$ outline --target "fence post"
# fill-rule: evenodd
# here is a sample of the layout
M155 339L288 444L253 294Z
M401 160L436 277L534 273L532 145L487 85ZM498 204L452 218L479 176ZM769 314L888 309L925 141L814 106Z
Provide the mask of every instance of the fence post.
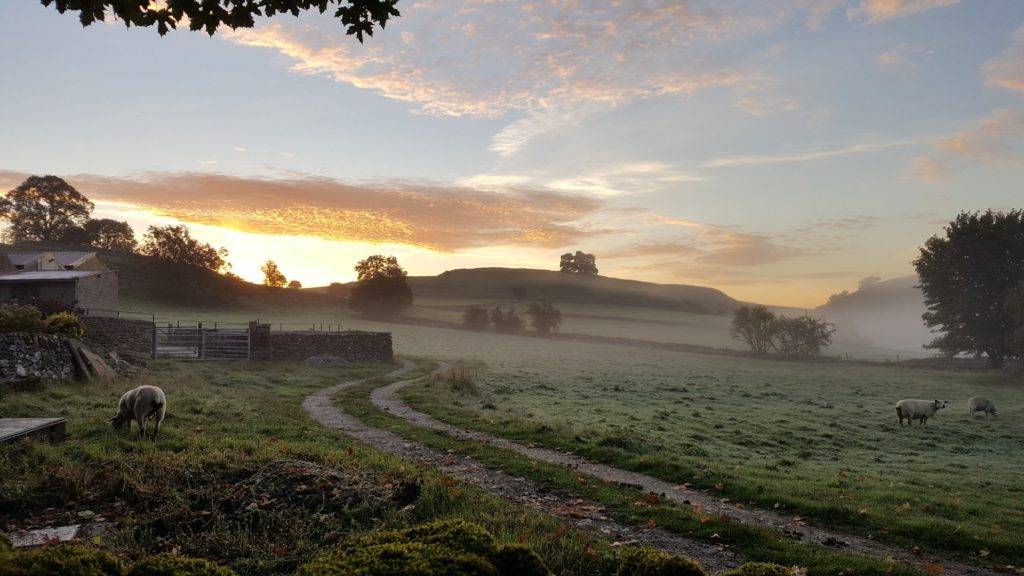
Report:
M157 359L157 336L158 330L156 322L155 321L155 316L151 324L152 326L152 331L151 354L153 359Z
M197 329L199 333L199 342L198 357L202 360L205 356L205 332L203 328L202 322L197 322Z

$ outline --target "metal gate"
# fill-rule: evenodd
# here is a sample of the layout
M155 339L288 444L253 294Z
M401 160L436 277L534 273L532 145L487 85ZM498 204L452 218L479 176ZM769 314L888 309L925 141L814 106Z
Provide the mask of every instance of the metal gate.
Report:
M201 360L247 360L251 358L251 343L249 327L226 327L215 324L211 327L204 327L202 323L183 324L179 322L171 324L154 323L154 356L160 358L194 359Z

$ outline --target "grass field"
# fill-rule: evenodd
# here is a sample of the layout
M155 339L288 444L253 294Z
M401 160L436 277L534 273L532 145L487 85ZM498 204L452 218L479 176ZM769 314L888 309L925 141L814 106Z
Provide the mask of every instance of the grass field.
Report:
M434 519L463 518L483 524L505 543L524 542L538 551L555 572L569 574L611 574L614 554L605 540L573 529L559 520L530 511L382 455L310 420L300 407L303 396L335 382L382 373L393 368L375 365L315 369L298 364L198 364L155 362L144 376L130 381L46 384L42 389L19 391L0 389L0 415L8 417L48 415L68 417L70 438L58 445L27 443L0 447L0 528L13 531L41 518L53 524L78 523L86 511L116 523L117 529L97 543L130 559L168 551L215 560L245 576L287 574L345 536L383 527L397 527ZM142 382L161 385L169 397L169 413L158 442L135 441L106 424L123 389ZM310 461L334 473L330 492L319 491L310 499L307 484L324 478L295 476L291 464L277 469L280 478L260 476L269 463L296 460ZM421 483L421 494L412 508L391 501L390 487L416 480Z

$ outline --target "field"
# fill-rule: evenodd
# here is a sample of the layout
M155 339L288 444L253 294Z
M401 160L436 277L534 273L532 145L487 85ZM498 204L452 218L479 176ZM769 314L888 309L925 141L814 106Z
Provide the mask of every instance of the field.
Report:
M902 369L886 365L814 364L684 353L367 321L338 312L326 320L322 310L259 312L262 319L341 321L346 327L392 331L397 353L480 365L479 395L451 397L413 388L407 398L419 408L460 425L567 450L674 481L720 491L724 497L779 509L831 526L972 561L1018 563L1024 552L1024 490L1019 480L1024 422L1016 416L1024 406L1024 384L1001 376ZM947 398L952 404L926 426L900 429L892 405L902 397ZM966 399L976 393L996 400L1004 416L998 419L967 418ZM221 313L191 313L200 319L227 318ZM422 307L441 318L451 310ZM605 309L605 317L622 311Z
M69 439L54 446L30 443L0 446L0 527L5 531L41 523L79 523L87 514L115 522L118 529L94 542L129 559L166 552L211 559L235 569L242 576L288 574L346 536L437 519L470 519L490 529L501 542L527 544L540 553L552 569L565 574L610 574L614 555L606 540L572 529L559 520L533 512L385 456L310 420L300 407L303 396L336 382L383 373L394 367L372 365L337 368L313 368L295 364L198 364L155 362L144 376L126 381L48 384L39 389L12 391L0 388L0 414L11 417L47 414L69 418ZM159 384L168 394L170 409L158 442L137 442L106 424L121 391L138 383ZM421 494L412 507L393 500L395 486L418 481ZM332 475L303 475L293 461L310 461ZM310 494L310 486L330 479L332 491Z

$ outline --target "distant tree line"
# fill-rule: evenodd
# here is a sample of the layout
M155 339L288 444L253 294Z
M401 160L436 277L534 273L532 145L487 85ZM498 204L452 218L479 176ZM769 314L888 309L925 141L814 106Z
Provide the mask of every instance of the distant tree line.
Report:
M732 339L743 342L756 354L766 354L773 351L779 354L793 357L818 355L831 344L835 329L832 324L809 316L793 317L778 316L763 306L740 306L734 313L731 328Z
M481 331L491 328L496 332L505 333L516 333L523 330L524 322L514 307L505 310L498 306L488 310L478 305L474 305L467 308L463 314L463 327L468 329ZM526 307L526 314L529 318L531 326L538 335L546 335L557 331L562 321L561 312L549 302L533 302Z

